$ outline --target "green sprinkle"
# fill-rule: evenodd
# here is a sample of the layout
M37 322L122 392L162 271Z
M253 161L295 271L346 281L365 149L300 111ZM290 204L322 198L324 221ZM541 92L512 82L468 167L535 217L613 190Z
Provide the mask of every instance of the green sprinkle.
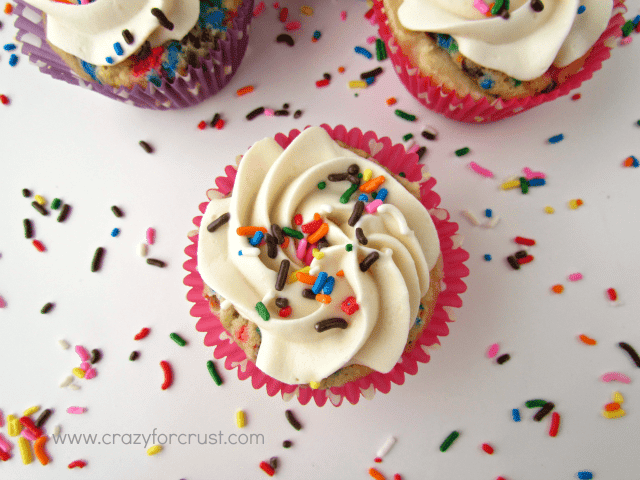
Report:
M495 0L495 2L490 12L492 16L493 15L497 15L498 13L501 9L503 5L504 1L502 0Z
M303 239L304 237L303 233L288 227L283 227L282 230L285 235L296 238L297 239Z
M371 195L372 199L375 200L377 195L377 192L372 192Z
M349 243L350 244L346 244L345 249L345 250L350 252L351 250L352 252L353 246L353 245Z
M407 177L406 176L405 172L399 172L399 174L398 175L403 178Z
M207 368L211 376L215 383L219 386L223 383L221 378L218 373L213 362L214 361L209 360L207 363Z
M460 435L458 431L453 431L444 441L440 446L440 451L444 453L459 436Z
M361 172L357 174L358 178L362 179L363 177L363 173ZM640 120L638 120L638 124L640 125Z
M413 139L413 135L412 133L408 133L402 137L405 142L411 139L412 137Z
M257 311L264 321L268 321L270 319L270 315L268 311L266 306L261 302L258 302L255 307Z
M51 203L51 207L52 209L57 210L61 205L61 200L58 198L54 198Z
M185 346L187 342L181 336L176 333L171 333L170 336L171 339L180 346L183 347Z
M636 122L639 127L640 125L640 119Z
M416 116L403 111L399 109L395 109L395 114L399 117L408 121L414 121L416 120Z
M527 194L529 189L529 184L524 176L519 178L520 184L520 186L523 194Z
M525 402L525 406L528 408L536 408L541 407L549 403L545 400L539 399L533 399L535 400L530 400Z
M376 40L376 57L378 61L381 61L386 59L387 58L387 54L386 47L382 39L378 38Z
M469 153L470 152L470 148L466 147L464 147L455 151L455 155L459 157L463 156Z
M629 36L632 31L634 27L633 21L632 20L628 20L621 28L623 36L624 37L625 37Z
M323 182L318 183L317 187L322 190L326 188L326 182L322 181Z
M513 78L512 79L512 80L514 84L515 87L517 87L521 85L522 83L523 82L517 79Z
M343 204L349 203L348 202L352 194L359 188L359 184L352 184L341 196L339 201Z

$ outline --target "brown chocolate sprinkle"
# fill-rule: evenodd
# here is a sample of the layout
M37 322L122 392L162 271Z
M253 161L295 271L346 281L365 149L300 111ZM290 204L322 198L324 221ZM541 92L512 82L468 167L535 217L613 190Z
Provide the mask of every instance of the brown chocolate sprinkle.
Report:
M542 1L540 0L532 0L530 4L531 8L536 12L539 12L543 10L544 9L544 5Z
M427 149L425 146L421 146L416 152L416 153L417 154L419 161L425 153L426 153Z
M377 252L373 252L366 256L365 259L359 264L361 272L366 272L379 258L379 253Z
M277 257L278 249L278 245L274 236L270 234L267 234L266 238L267 250L267 256L272 259L274 259Z
M360 170L358 165L357 164L353 164L349 166L347 170L347 173L351 175L356 175L358 174Z
M508 259L507 260L510 265L514 270L518 270L520 267L520 266L515 256L510 256L506 258Z
M287 116L291 113L287 110L281 109L283 110L278 110L274 111L274 115L277 116Z
M426 130L425 130L421 132L421 134L425 139L430 140L435 140L437 136L436 134L430 131Z
M348 174L346 173L334 173L328 175L328 180L334 182L342 181L347 179Z
M279 308L286 308L289 304L288 299L283 297L277 297L275 300L275 305Z
M527 252L524 250L522 250L515 253L514 256L516 259L523 258L527 256Z
M60 213L57 218L58 223L59 222L64 222L67 218L70 213L71 209L70 205L65 203L62 208Z
M223 214L216 219L211 222L207 227L207 230L212 233L218 229L220 227L228 222L230 218L230 213L228 212L224 214Z
M293 118L296 119L300 118L301 117L303 112L300 110L296 110L294 113Z
M128 29L124 29L122 32L122 35L126 43L130 45L133 44L134 40L134 38L132 34Z
M321 250L329 246L329 244L328 240L324 237L318 241L316 245L317 245L318 250Z
M282 244L284 242L285 238L284 239L284 234L280 226L276 224L272 224L271 227L271 231L273 235L276 239L278 244Z
M496 362L499 364L503 364L511 359L509 354L504 354L497 358Z
M102 353L101 351L97 349L93 349L91 352L92 356L91 354L90 363L93 364L98 363L102 358Z
M293 444L290 440L286 440L284 441L283 442L283 447L286 448L290 448Z
M218 121L220 120L221 116L219 113L215 113L210 123L211 128L212 127L215 127Z
M313 293L312 289L304 289L302 292L302 296L305 298L311 299L315 299L316 295L317 294Z
M360 179L357 175L353 175L349 174L348 176L347 174L347 179L350 183L358 185L360 184Z
M264 113L265 108L263 107L258 107L246 115L246 119L248 120L252 120L258 116Z
M298 431L302 429L302 426L296 418L291 410L285 410L285 415L288 421L294 429L298 430Z
M369 242L368 241L362 229L363 228L358 227L357 229L356 227L355 233L356 237L360 244L365 245Z
M38 417L34 423L37 428L41 428L46 422L51 415L53 410L49 409L45 409Z
M549 413L554 409L555 405L551 402L546 402L534 416L534 420L539 422L540 421Z
M31 197L32 194L30 190L26 188L22 189L22 196L26 198Z
M131 361L135 361L139 356L140 355L138 351L132 351L129 357L130 362Z
M278 466L278 459L276 456L269 458L269 464L273 470L276 470Z
M368 78L375 77L383 72L382 67L378 67L370 71L361 73L360 76L361 79L364 80Z
M105 249L102 247L98 247L95 252L93 258L91 265L91 272L96 272L100 270L101 269L102 261L104 255Z
M279 270L277 275L275 287L276 291L282 291L284 287L288 277L290 262L289 260L283 259L281 262Z
M165 262L158 259L150 258L146 260L146 263L150 265L155 266L162 268L166 266L166 264Z
M320 321L315 324L315 328L318 333L321 333L327 330L335 328L346 329L348 325L347 321L342 318L337 317L335 318L331 318Z
M620 342L619 341L618 346L627 352L637 367L640 368L640 356L632 346L625 342Z
M353 211L348 221L348 225L352 227L356 224L361 217L365 207L364 201L359 200L355 203Z
M123 217L124 215L123 211L117 206L116 207L115 205L111 207L111 209L115 216L119 218Z
M290 35L284 33L280 34L276 37L276 42L279 43L285 43L291 47L295 46L294 45L294 40Z
M25 234L25 238L29 239L33 237L33 229L32 222L28 219L24 219L23 222Z
M54 304L50 302L47 302L41 309L41 314L46 314L50 312L54 307Z
M145 151L145 152L149 154L153 153L153 147L148 143L142 140L138 142L140 143L139 144Z
M145 41L136 54L136 57L141 60L145 59L151 55L151 46L149 41ZM146 152L149 153L151 152Z
M34 200L31 204L38 212L45 216L49 214L48 210L46 208L35 201Z
M164 13L161 9L157 8L152 8L151 10L151 14L157 18L161 26L169 30L173 30L174 26L174 24L168 20Z

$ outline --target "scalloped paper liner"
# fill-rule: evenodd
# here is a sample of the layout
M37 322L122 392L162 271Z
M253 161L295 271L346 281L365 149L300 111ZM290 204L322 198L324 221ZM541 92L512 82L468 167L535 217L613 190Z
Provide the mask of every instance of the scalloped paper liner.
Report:
M189 65L185 76L177 75L171 84L164 78L159 88L149 81L145 90L137 84L132 88L122 87L118 88L92 81L88 82L78 76L53 50L46 41L44 21L34 23L23 15L27 8L41 16L41 11L29 5L22 0L15 0L14 14L18 16L14 24L18 30L16 37L22 44L22 54L28 56L30 61L40 68L41 72L68 83L86 88L118 101L139 107L158 110L177 109L195 105L215 94L227 84L236 72L246 51L248 40L248 29L252 18L253 0L244 1L232 22L234 28L227 28L227 39L218 41L219 50L212 51L209 58L202 60L202 68L196 68Z
M498 99L490 101L486 98L475 99L470 95L462 98L454 91L449 91L432 81L431 77L421 74L418 69L401 50L387 24L387 17L381 0L373 0L373 6L380 36L385 44L388 55L401 82L414 97L427 108L454 120L472 123L489 123L513 116L567 94L592 77L593 73L602 67L602 62L610 57L611 42L621 35L621 27L625 21L622 14L618 13L611 18L607 28L599 38L585 62L583 68L560 84L551 92L520 99L516 98L508 100ZM624 8L624 0L614 1L614 9Z
M286 401L295 396L303 406L313 399L318 406L323 406L328 399L334 406L339 406L345 398L352 404L358 403L360 396L371 399L376 390L386 394L394 383L400 385L404 383L405 374L417 374L418 363L427 363L430 359L427 349L440 343L439 338L448 335L448 323L454 321L452 309L462 307L462 302L459 295L468 288L462 279L470 273L464 263L470 255L459 246L461 239L456 233L459 225L449 220L449 212L439 207L441 197L431 189L437 181L428 175L423 178L416 153L407 154L402 144L393 145L388 137L378 138L374 132L363 133L357 128L348 130L343 126L331 127L323 123L323 127L334 140L339 140L371 154L377 162L386 167L394 174L405 173L406 179L413 182L420 181L421 202L429 212L438 232L444 264L443 288L437 299L432 318L416 341L413 350L404 353L394 368L387 374L375 372L339 387L333 387L327 390L315 390L305 386L285 384L263 373L251 362L222 326L217 316L210 311L208 301L202 296L203 282L197 270L198 230L193 230L189 235L190 245L184 249L189 259L183 264L188 273L183 282L190 288L186 298L194 304L189 313L198 319L195 329L205 333L204 344L214 347L214 358L223 359L226 370L237 368L239 380L250 379L254 388L259 389L264 386L271 397L279 392ZM226 195L232 190L237 170L232 166L226 166L225 176L216 178L217 189L207 191L209 199ZM285 149L301 131L293 130L287 135L280 133L275 136L276 142ZM193 223L199 228L202 215L193 218ZM203 214L209 202L199 204L199 211Z

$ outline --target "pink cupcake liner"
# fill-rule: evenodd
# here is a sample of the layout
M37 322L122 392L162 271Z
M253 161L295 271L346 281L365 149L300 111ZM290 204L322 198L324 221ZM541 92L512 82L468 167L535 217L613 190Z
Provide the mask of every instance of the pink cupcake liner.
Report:
M501 99L489 100L485 98L475 99L470 95L462 98L454 91L450 91L432 82L431 77L421 74L418 69L401 50L387 24L387 17L384 11L382 0L372 0L380 36L386 46L388 55L401 82L414 97L427 108L454 120L472 123L487 123L507 118L564 95L577 88L585 81L591 78L594 72L600 69L603 61L610 57L611 39L621 36L621 27L625 22L622 13L618 13L610 19L608 26L593 47L581 70L568 78L552 91L526 98L505 100ZM624 0L617 0L614 9L624 8Z
M239 380L250 379L254 388L259 389L266 385L267 395L274 396L279 392L286 401L296 395L299 402L305 406L312 398L318 406L323 406L328 399L334 406L339 406L345 398L352 404L358 403L360 396L371 398L376 390L386 394L394 383L400 385L404 383L405 374L416 375L419 363L426 363L431 359L425 348L441 342L439 338L449 334L448 322L454 321L452 308L462 307L460 296L467 288L462 278L470 273L464 263L470 255L458 245L457 224L449 220L449 212L439 207L441 197L433 191L436 180L429 178L420 184L421 202L429 212L438 232L444 264L443 289L438 297L432 318L416 341L413 350L404 353L394 368L387 374L375 372L339 387L333 387L327 390L315 390L305 386L285 384L263 373L251 362L222 326L217 316L210 311L208 302L202 295L204 284L197 270L198 231L189 234L190 245L184 249L189 259L183 264L188 273L183 281L190 289L186 298L194 304L189 313L197 318L196 329L205 333L204 345L214 347L214 358L223 359L226 370L237 368ZM419 181L423 178L417 155L406 153L403 145L394 145L388 137L378 138L374 132L363 133L357 128L348 130L343 126L331 127L325 124L321 125L332 138L369 153L381 164L397 175L403 171L408 181ZM232 190L237 169L228 165L225 169L226 176L216 178L217 192L225 196ZM277 143L285 148L300 134L300 130L291 130L288 135L280 133L275 136ZM199 228L202 218L201 214L193 219L193 223ZM209 202L199 204L200 213L204 213Z
M248 40L248 28L252 18L253 0L244 1L232 22L233 26L227 29L227 38L218 42L219 49L211 52L210 57L202 61L202 65L199 69L189 65L185 76L176 76L173 82L163 78L160 88L149 82L145 89L137 85L130 89L125 87L118 88L92 81L88 82L81 78L54 52L46 41L46 36L44 22L41 17L41 11L29 5L22 0L15 0L14 14L18 17L14 23L18 31L16 38L22 42L22 54L28 56L31 62L38 66L41 72L68 83L86 88L118 101L139 107L158 110L177 109L195 105L215 94L228 83L236 72L246 51ZM36 23L30 21L36 17L40 17L40 21ZM31 11L25 16L26 9Z

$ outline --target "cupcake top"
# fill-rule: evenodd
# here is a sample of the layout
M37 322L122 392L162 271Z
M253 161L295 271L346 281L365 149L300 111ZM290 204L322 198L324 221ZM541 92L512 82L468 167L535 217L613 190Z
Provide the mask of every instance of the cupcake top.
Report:
M558 67L564 67L586 54L606 28L612 12L613 0L512 0L496 1L494 5L503 5L493 10L482 0L404 0L398 11L398 17L402 25L409 30L451 35L457 42L460 53L480 65L500 71L520 80L532 80L544 74L552 64Z
M289 384L319 382L346 365L360 364L385 374L393 368L402 354L421 299L429 289L429 271L435 265L440 253L438 236L429 214L419 201L383 167L335 143L323 128L313 127L305 130L285 149L269 138L256 142L244 156L239 166L231 196L210 202L202 218L198 247L198 270L204 282L224 299L221 309L233 305L240 315L255 323L260 329L261 339L256 364L265 374Z

